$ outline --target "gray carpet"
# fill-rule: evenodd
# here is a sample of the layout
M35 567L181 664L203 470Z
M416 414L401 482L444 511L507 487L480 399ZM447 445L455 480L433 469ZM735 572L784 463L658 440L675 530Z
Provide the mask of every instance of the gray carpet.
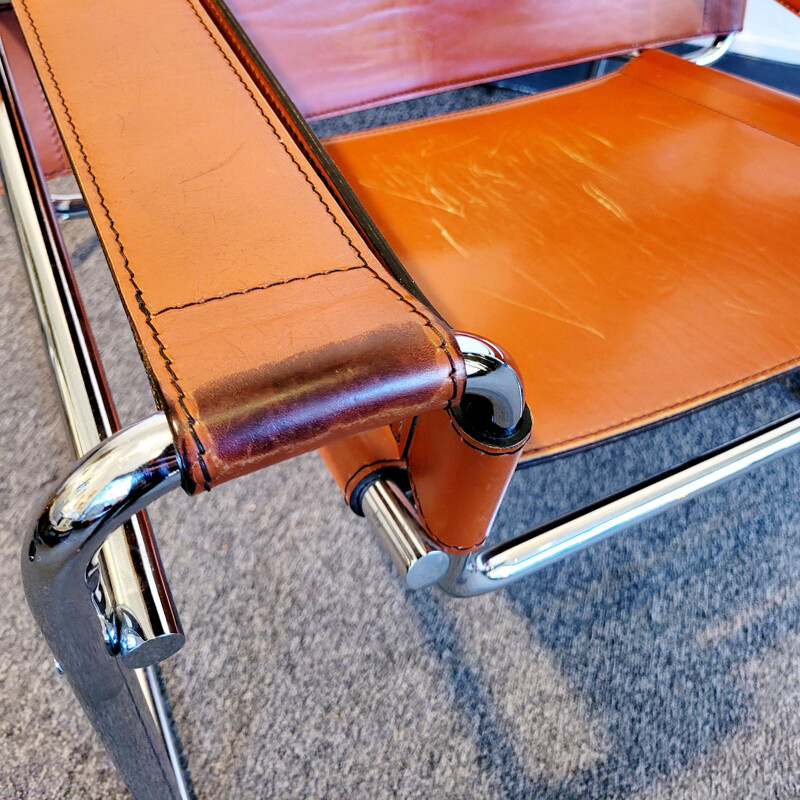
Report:
M465 602L436 592L406 593L365 522L351 515L315 453L192 498L176 493L153 506L152 518L187 633L187 646L163 668L199 798L222 798L782 798L800 796L800 456L786 458L544 571L503 592ZM29 293L6 216L0 220L0 592L0 798L121 798L128 797L64 681L55 674L46 648L25 606L18 574L20 538L47 491L71 462ZM517 474L494 535L515 532L798 408L797 389L786 380L640 436ZM66 232L124 423L134 421L153 408L130 334L88 222L68 222Z

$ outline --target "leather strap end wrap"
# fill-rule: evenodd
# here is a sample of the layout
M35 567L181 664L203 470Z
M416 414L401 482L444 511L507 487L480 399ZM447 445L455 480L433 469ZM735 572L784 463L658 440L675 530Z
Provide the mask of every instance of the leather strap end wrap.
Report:
M275 97L261 91L198 0L110 0L99 5L91 0L17 0L15 6L33 59L75 169L149 373L156 398L167 413L183 465L185 489L194 492L364 430L458 402L465 378L463 363L451 331L431 310L406 290L357 227L293 128L289 129Z
M408 475L417 512L430 537L449 552L466 552L476 549L483 544L530 434L510 447L494 447L474 438L461 427L449 409L429 413L418 417L407 452Z
M348 502L363 480L372 474L394 468L405 469L418 515L429 536L447 552L467 552L478 548L483 544L530 434L518 439L510 447L494 446L478 440L463 429L450 409L433 411L397 425L389 426L338 442L322 450L322 456Z

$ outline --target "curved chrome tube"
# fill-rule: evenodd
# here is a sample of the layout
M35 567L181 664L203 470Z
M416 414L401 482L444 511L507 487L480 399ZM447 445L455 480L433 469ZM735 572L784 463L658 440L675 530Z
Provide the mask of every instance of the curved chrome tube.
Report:
M163 414L156 414L108 438L87 455L53 494L22 549L22 579L28 603L55 656L136 800L186 799L188 795L164 708L155 707L160 697L152 670L128 669L117 656L117 645L112 634L103 639L98 633L97 616L105 618L103 597L93 557L112 531L153 500L180 486L179 464L168 424Z
M744 438L688 466L663 474L624 493L528 532L520 536L476 553L452 556L449 570L439 585L450 594L463 597L477 595L500 588L649 517L680 503L770 460L800 447L800 414Z
M702 66L710 66L719 60L730 50L736 35L734 32L728 34L715 37L714 41L709 45L696 51L685 54L682 57L687 60Z
M119 423L56 219L53 214L45 181L36 159L30 135L4 52L0 49L0 91L4 100L0 112L0 159L7 198L18 236L73 450L79 458L119 428ZM109 537L97 559L97 578L105 595L107 618L100 621L105 632L119 638L123 660L128 667L148 667L179 650L185 639L146 514L142 513Z
M497 347L487 340L471 334L457 333L455 337L464 358L467 378L464 393L482 397L490 402L493 414L492 422L500 428L507 429L514 427L522 417L525 407L524 395L521 381L516 371L505 355Z

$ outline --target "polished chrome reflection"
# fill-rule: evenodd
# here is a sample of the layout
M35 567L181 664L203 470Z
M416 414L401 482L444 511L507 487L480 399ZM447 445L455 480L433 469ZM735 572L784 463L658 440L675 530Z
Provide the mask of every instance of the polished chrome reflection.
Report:
M87 455L53 494L22 550L22 579L28 603L52 651L136 799L188 798L176 752L177 748L166 718L160 691L154 692L152 670L129 670L116 655L114 642L98 635L96 593L99 588L92 567L95 554L110 533L148 503L180 486L180 470L169 427L163 414L159 413L108 438Z
M702 66L709 66L717 62L730 50L735 39L736 33L715 36L711 44L681 55L682 58ZM591 64L589 78L603 77L608 71L614 58L627 60L637 57L642 53L638 49L627 53L600 59Z
M486 340L470 334L458 333L455 337L463 356L467 377L464 393L482 397L491 403L493 414L492 422L500 428L505 429L513 428L521 419L525 406L522 384L515 370L498 348Z
M711 44L701 49L682 55L683 58L702 66L710 66L719 60L730 50L735 38L736 33L732 33L725 35L717 36Z
M107 520L91 519L72 500L58 495L23 550L23 580L30 606L56 657L57 669L65 674L137 799L189 798L177 751L177 741L165 712L166 704L153 667L130 669L121 662L126 656L129 665L152 663L176 650L184 640L145 515L114 534L110 532L134 512L139 501L129 502L148 482L135 473L120 475L98 492L104 504L116 495L120 514L111 513ZM0 159L8 203L17 231L75 454L82 455L115 430L118 424L57 225L5 55L0 42ZM118 609L127 609L144 637L139 647L129 651L119 635ZM171 437L155 444L161 492L174 481L174 452L167 460L164 448L171 445ZM96 557L97 547L111 534L103 560ZM98 498L89 498L88 509L98 512ZM154 495L142 492L140 505ZM123 499L126 485L134 493ZM89 459L77 468L82 475ZM112 657L122 645L122 657ZM98 629L98 608L103 612Z
M63 194L51 193L50 198L55 212L61 220L66 220L78 217L84 217L88 216L88 209L82 195L78 193L74 194Z
M614 497L502 543L468 555L452 556L448 573L440 584L448 593L459 596L477 595L500 588L649 517L702 493L761 464L800 447L800 414L787 420L744 438L688 466L666 473Z
M70 439L75 453L80 457L120 427L58 227L51 210L44 180L34 158L32 146L11 84L3 83L4 108L0 118L0 157L8 201L18 232L23 255L59 393ZM127 665L140 668L160 661L178 650L185 640L148 521L144 515L111 536L99 557L99 573L111 617L102 625L124 626L118 639Z
M420 589L437 583L446 573L449 561L447 555L429 541L411 505L396 485L379 477L365 490L362 500L362 508L365 516L369 519L399 572L404 576L406 584L410 589Z

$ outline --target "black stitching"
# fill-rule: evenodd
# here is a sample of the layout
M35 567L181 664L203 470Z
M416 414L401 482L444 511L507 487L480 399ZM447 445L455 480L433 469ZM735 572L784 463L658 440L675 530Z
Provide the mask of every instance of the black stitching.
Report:
M256 286L242 290L234 291L221 295L213 296L194 301L190 301L186 303L165 307L152 313L154 317L166 312L206 304L213 301L226 299L230 297L245 295L250 293L317 277L363 269L369 269L363 265L357 265L348 267L336 268L303 276L299 276L263 285Z
M153 322L154 314L149 310L125 251L118 231L93 170L60 86L56 78L37 27L33 19L26 0L21 0L27 18L36 38L51 80L57 92L67 120L78 146L123 260L123 266L135 291L135 299L156 344L178 396L178 402L185 416L198 452L198 460L204 480L203 484L207 492L211 487L212 479L204 458L206 450L195 428L196 421L186 405L186 397L160 335ZM439 348L443 350L450 364L449 377L453 386L453 392L447 406L451 405L458 392L458 385L455 377L456 366L443 334L433 325L432 321L369 265L363 255L350 238L317 188L289 149L272 122L261 107L253 93L192 3L186 0L192 12L251 99L262 117L296 167L319 200L349 246L355 252L363 266L396 297L424 320L426 326L435 332L440 341ZM217 298L210 298L206 301L199 301L185 305L194 305ZM253 287L249 292L265 287ZM168 309L161 309L160 313Z
M160 335L152 320L152 316L143 298L142 292L136 281L118 231L92 168L61 89L46 53L37 27L31 16L26 0L21 1L37 41L52 82L59 96L66 117L81 153L89 175L115 238L121 256L123 260L123 265L129 276L130 283L134 287L136 302L145 319L145 323L149 327L178 395L178 401L187 419L192 436L198 449L198 460L204 479L204 489L210 490L211 477L204 459L205 449L195 429L195 419L189 412L185 402L186 396L180 385L179 380L173 368L171 359L166 354L165 346L161 340Z
M431 320L369 265L360 250L349 237L318 189L288 148L286 143L262 108L252 91L197 10L191 0L186 0L192 12L249 96L264 120L296 167L326 210L343 237L359 258L364 267L380 282L402 302L410 308L412 313L416 314L424 320L426 325L434 331L440 340L439 348L444 351L451 366L449 377L453 385L453 393L448 403L449 407L458 394L458 385L455 379L456 366L443 335L433 324Z

